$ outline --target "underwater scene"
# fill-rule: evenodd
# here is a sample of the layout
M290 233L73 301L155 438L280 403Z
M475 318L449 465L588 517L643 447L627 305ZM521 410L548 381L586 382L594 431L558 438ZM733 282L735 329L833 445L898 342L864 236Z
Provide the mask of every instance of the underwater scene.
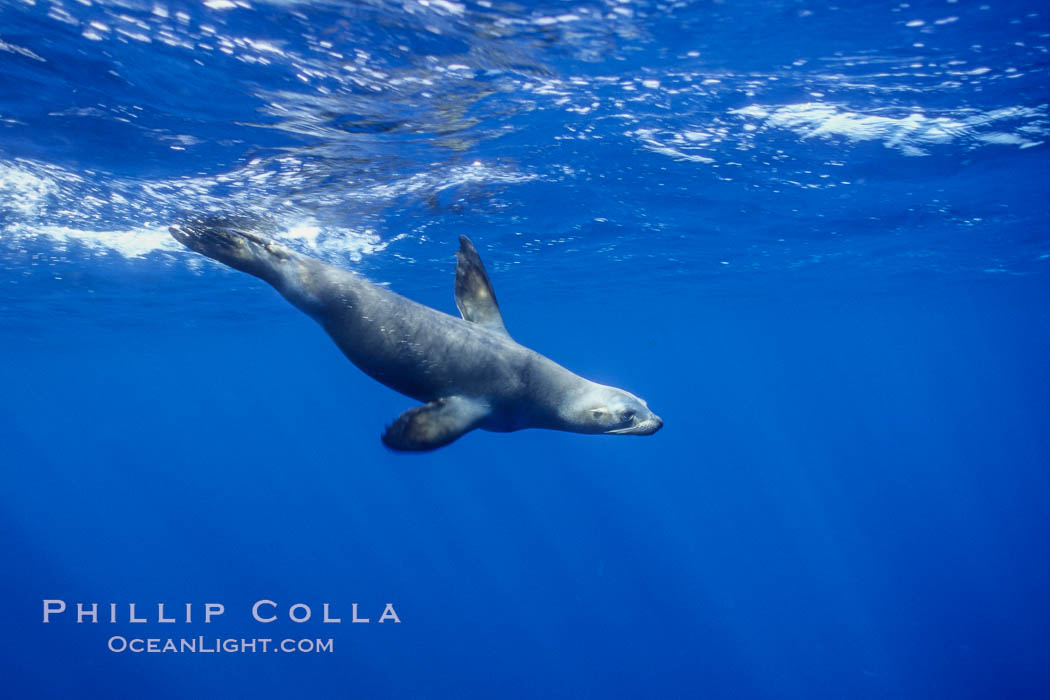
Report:
M840 3L791 0L0 0L0 595L0 698L581 698L884 699L1050 698L1050 8L1032 0L926 0Z

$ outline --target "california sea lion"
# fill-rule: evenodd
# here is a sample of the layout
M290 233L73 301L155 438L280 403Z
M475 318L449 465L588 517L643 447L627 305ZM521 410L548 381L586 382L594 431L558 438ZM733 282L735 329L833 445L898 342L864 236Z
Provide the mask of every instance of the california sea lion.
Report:
M237 219L197 218L169 228L174 238L190 249L267 281L295 306L318 321L350 361L379 382L424 404L407 410L382 434L382 441L391 449L422 451L447 445L475 428L504 433L532 427L583 433L623 435L649 435L662 428L662 420L639 398L623 390L588 381L513 340L506 331L491 284L478 253L469 239L461 235L454 294L462 319L409 300L347 271L301 254L268 239Z

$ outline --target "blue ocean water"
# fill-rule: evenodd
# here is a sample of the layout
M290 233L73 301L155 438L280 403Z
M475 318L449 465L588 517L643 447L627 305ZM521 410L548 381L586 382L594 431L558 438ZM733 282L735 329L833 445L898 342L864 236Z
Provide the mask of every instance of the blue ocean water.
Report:
M1050 23L1043 3L969 0L890 3L446 0L272 1L0 0L0 540L3 550L0 696L7 697L612 698L1039 698L1050 694L1050 313L1050 150ZM166 228L185 213L215 210L269 215L286 243L451 314L456 236L467 233L480 248L514 337L585 376L641 394L666 423L654 437L595 437L543 431L473 434L428 455L392 454L378 440L383 427L413 404L353 368L321 330L263 283L180 248ZM111 651L112 639L332 639L331 652L169 653ZM99 603L100 622L76 624L75 603ZM276 602L277 622L252 620L253 603ZM64 600L68 610L42 623L44 600ZM226 613L205 625L204 604L223 603ZM287 619L295 603L311 606L307 623ZM157 622L158 602L181 620ZM401 622L378 620L390 602ZM321 622L325 602L342 624ZM129 603L149 621L129 622Z

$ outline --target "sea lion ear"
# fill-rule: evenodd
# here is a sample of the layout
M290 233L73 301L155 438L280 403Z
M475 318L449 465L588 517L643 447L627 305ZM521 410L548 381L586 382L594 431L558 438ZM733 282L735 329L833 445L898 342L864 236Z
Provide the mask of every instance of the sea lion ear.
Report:
M505 327L492 286L479 255L471 241L464 235L459 236L460 248L457 252L457 265L455 285L455 297L457 306L465 320L479 324L489 329L509 336Z
M489 407L485 402L460 396L451 396L409 409L387 428L381 439L388 448L400 451L428 451L449 444L479 425L489 415Z

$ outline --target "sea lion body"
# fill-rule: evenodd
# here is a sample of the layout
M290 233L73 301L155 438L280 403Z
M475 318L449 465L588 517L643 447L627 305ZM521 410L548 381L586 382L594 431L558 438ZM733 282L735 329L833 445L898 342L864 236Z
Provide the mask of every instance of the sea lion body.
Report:
M488 277L470 240L461 236L455 298L465 318L458 318L413 301L346 271L278 245L233 220L197 219L171 228L172 235L187 247L267 281L294 305L318 321L351 362L377 381L426 405L406 411L385 433L382 440L394 450L427 450L447 444L473 428L504 432L533 427L593 433L652 434L663 424L640 399L626 392L591 382L513 340L505 330Z
M333 313L312 314L350 361L375 380L404 395L426 404L451 394L488 399L492 413L478 428L497 431L510 431L542 423L545 428L557 411L549 403L582 379L547 358L500 333L415 302L340 269L331 268L322 287L327 287L325 307L338 309Z

